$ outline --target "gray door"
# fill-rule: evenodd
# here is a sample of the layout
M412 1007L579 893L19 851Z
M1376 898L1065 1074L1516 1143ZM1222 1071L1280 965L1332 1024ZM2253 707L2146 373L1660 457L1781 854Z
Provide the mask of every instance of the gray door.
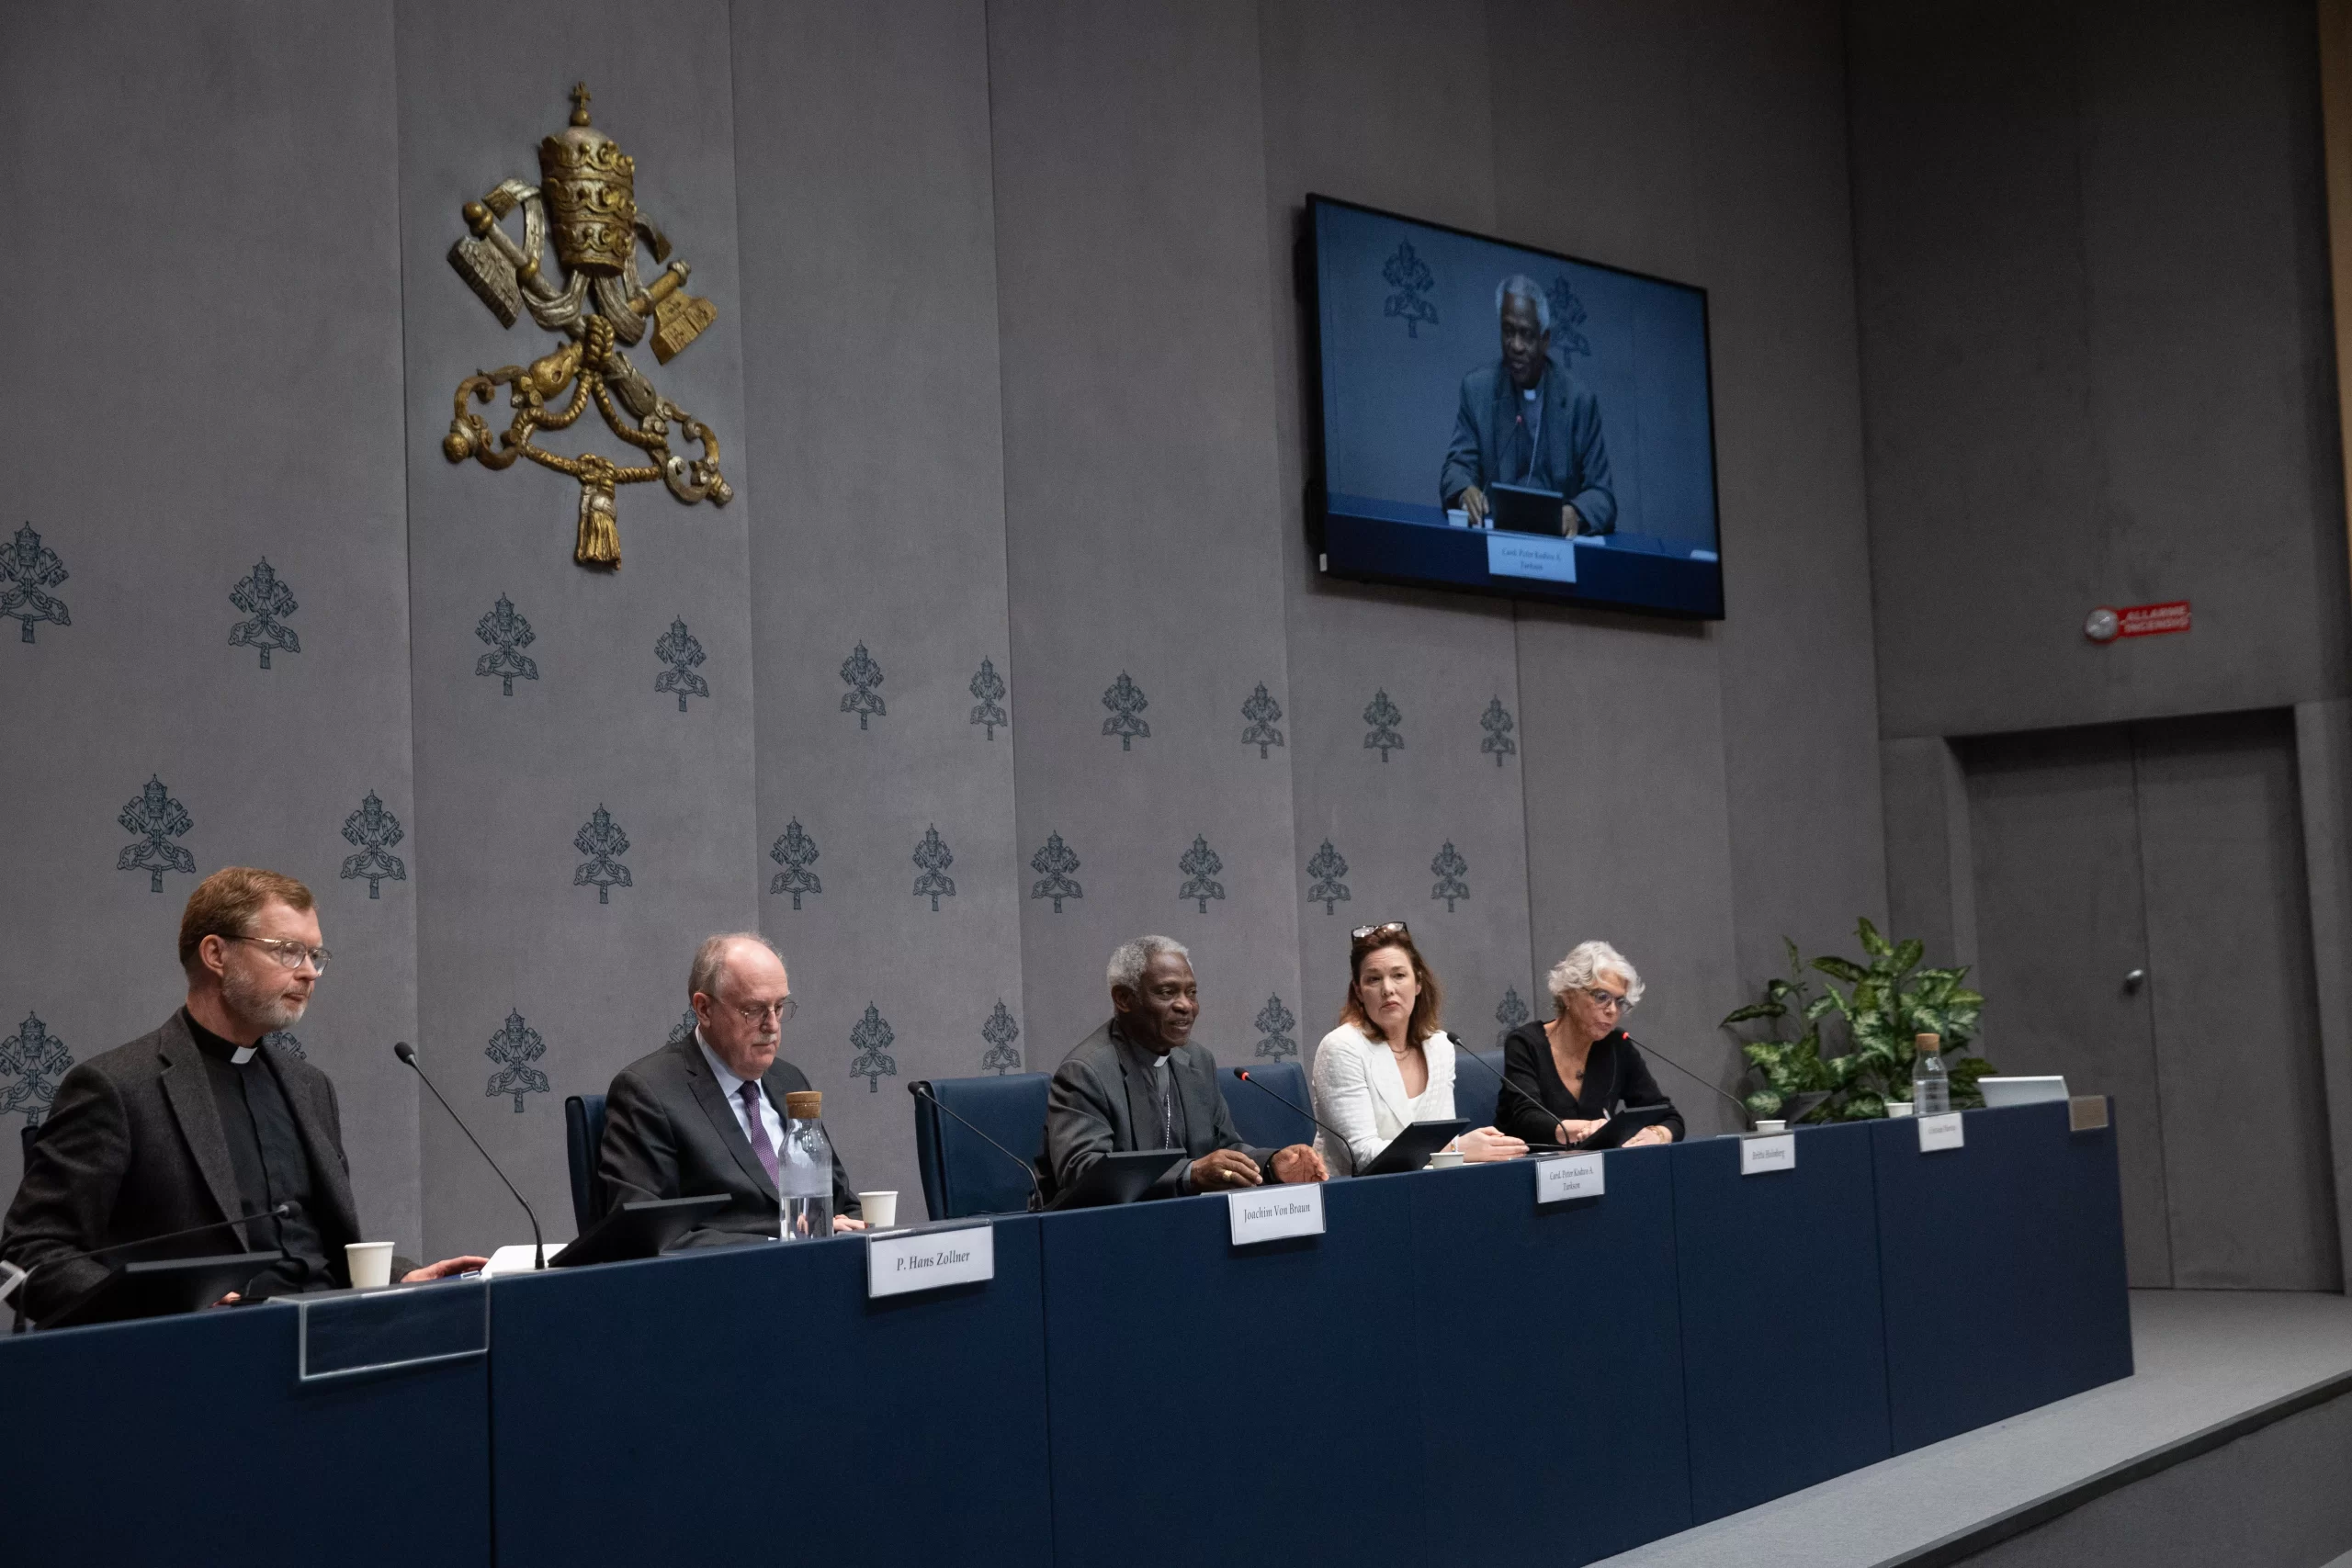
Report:
M2261 712L1997 738L1961 745L1969 790L1986 1054L2007 1072L2063 1071L2075 1089L2116 1096L2125 1192L2126 1243L2133 1285L2334 1290L2340 1279L2323 1089L2291 716Z
M1978 965L1973 980L1987 998L1981 1049L2006 1074L2063 1073L2072 1089L2114 1096L2130 1280L2133 1286L2165 1286L2174 1281L2165 1187L2165 1130L2147 988L2124 978L2146 963L2136 789L2129 733L2115 728L1994 738L1959 747L1969 788L1970 834L1975 867Z

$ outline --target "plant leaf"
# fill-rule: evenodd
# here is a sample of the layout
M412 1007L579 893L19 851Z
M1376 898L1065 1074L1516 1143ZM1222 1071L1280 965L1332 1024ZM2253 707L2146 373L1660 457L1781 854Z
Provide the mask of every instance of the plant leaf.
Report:
M1858 934L1866 953L1875 957L1884 957L1894 950L1871 921L1866 916L1858 920Z
M1735 1010L1722 1020L1719 1027L1725 1027L1760 1018L1777 1019L1785 1016L1789 1010L1778 1000L1750 1004Z
M1869 972L1849 960L1833 956L1823 956L1812 960L1812 968L1850 984L1860 985L1870 978Z

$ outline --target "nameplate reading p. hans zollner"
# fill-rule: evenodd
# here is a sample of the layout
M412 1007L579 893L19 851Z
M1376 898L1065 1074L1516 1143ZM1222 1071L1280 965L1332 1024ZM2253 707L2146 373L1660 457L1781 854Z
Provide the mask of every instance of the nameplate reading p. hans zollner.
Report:
M993 1279L993 1228L984 1224L944 1231L928 1231L868 1238L866 1246L869 1300Z
M1604 1195L1604 1159L1600 1153L1535 1160L1537 1190L1536 1201L1539 1205Z
M1231 1244L1238 1247L1297 1236L1324 1234L1325 1226L1322 1187L1315 1182L1295 1185L1269 1186L1227 1193Z
M1782 1133L1759 1136L1749 1136L1741 1140L1741 1173L1744 1177L1770 1172L1792 1170L1796 1167L1794 1134Z

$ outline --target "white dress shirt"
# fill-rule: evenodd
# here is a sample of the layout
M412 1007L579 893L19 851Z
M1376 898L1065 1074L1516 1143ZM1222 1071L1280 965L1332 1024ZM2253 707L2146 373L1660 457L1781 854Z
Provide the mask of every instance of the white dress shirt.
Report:
M1384 1038L1370 1037L1355 1024L1341 1023L1318 1043L1311 1089L1317 1116L1345 1137L1339 1145L1318 1128L1315 1146L1334 1177L1350 1176L1370 1164L1405 1127L1417 1121L1441 1121L1454 1118L1453 1088L1456 1043L1442 1031L1422 1043L1429 1080L1419 1096L1408 1096L1396 1056Z
M711 1048L697 1026L694 1036L706 1062L724 1094L741 1129L756 1152L757 1144L741 1092L744 1080L729 1070L722 1060ZM780 1156L784 1142L785 1123L775 1106L763 1089L757 1096L762 1120L768 1135L770 1148Z

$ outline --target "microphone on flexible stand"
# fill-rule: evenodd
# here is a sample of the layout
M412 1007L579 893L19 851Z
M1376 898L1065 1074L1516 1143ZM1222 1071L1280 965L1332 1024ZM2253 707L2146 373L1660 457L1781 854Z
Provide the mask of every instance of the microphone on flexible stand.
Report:
M1509 1089L1535 1108L1556 1128L1561 1119L1539 1100L1506 1075L1498 1072L1476 1052L1464 1047L1455 1052L1457 1059L1466 1056L1478 1062L1482 1068L1496 1077L1500 1085ZM1523 1140L1532 1148L1566 1149L1567 1145L1532 1140Z
M1731 1105L1738 1114L1743 1130L1752 1130L1752 1122L1749 1111L1744 1103L1698 1074L1653 1048L1642 1045L1628 1033L1620 1031L1626 1043L1644 1054L1666 1062Z
M539 1225L530 1206L476 1138L417 1063L414 1048L406 1042L398 1042L394 1048L396 1057L410 1067L445 1109L523 1208L533 1228L535 1246L535 1269L545 1269L547 1263Z
M20 1269L12 1264L0 1264L0 1272L8 1276L0 1285L0 1303L5 1303L16 1290L42 1269L100 1257L124 1250L180 1239L218 1229L261 1220L281 1220L294 1215L298 1206L290 1200L267 1210L227 1218L175 1231L120 1242L41 1261L29 1269ZM16 1315L20 1329L24 1315L20 1305Z
M1287 1108L1305 1117L1337 1143L1344 1145L1347 1142L1342 1135L1306 1110L1293 1103L1284 1097L1253 1077L1248 1069L1233 1068L1236 1077L1267 1094Z
M917 1080L907 1084L909 1093L924 1100L956 1122L1020 1167L1030 1181L1036 1210L1043 1211L1046 1205L1033 1163L1014 1154L960 1114L946 1106L930 1090L927 1081Z

